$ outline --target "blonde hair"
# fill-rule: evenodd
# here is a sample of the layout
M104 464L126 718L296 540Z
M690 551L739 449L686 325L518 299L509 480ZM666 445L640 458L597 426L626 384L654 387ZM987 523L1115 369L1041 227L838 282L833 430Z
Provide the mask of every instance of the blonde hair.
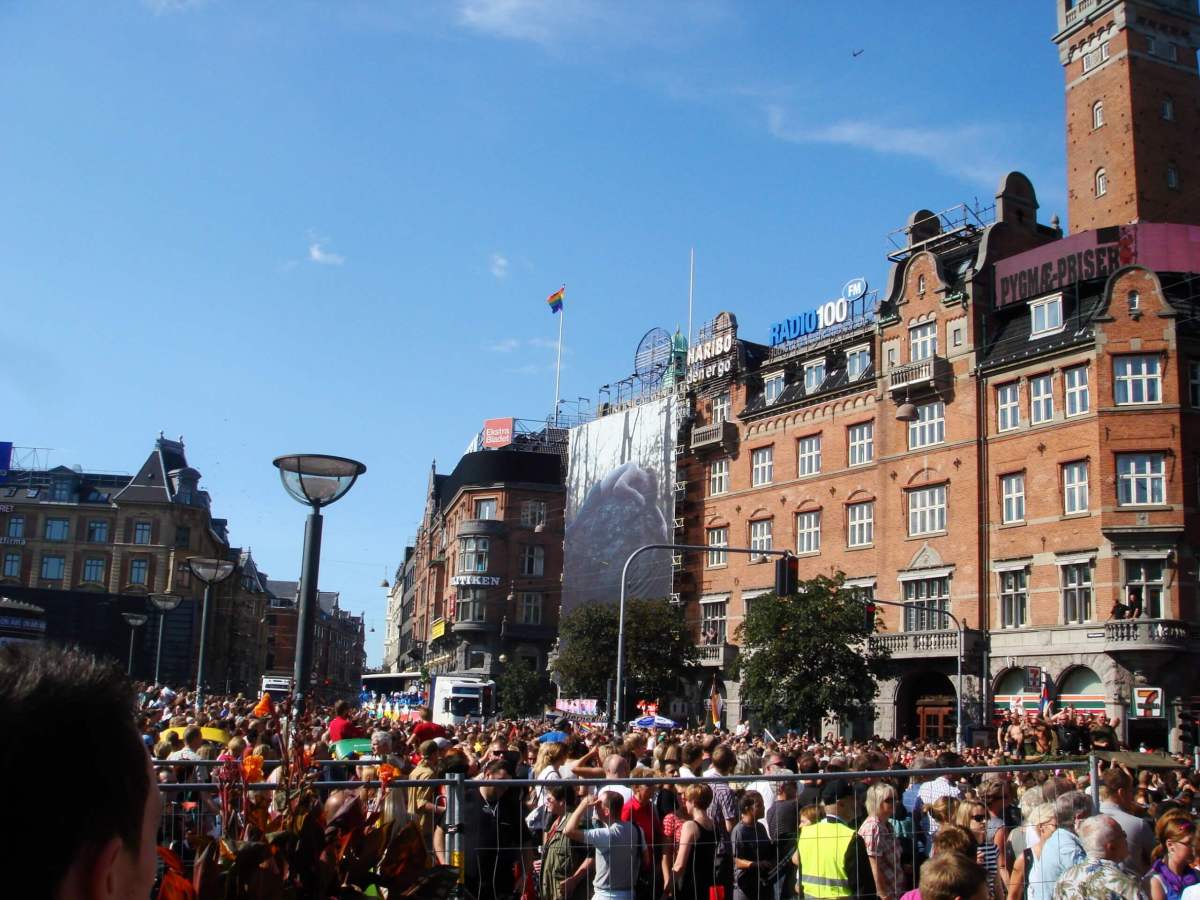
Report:
M556 767L562 759L564 747L560 742L547 742L540 745L533 768L535 777L547 768Z
M865 805L868 816L877 817L884 801L890 796L895 803L896 793L892 785L884 782L880 782L871 785L866 792Z

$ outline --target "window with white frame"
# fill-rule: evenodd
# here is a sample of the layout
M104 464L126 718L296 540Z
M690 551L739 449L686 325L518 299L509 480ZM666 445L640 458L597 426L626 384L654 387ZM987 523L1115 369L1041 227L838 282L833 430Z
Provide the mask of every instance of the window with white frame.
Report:
M48 541L63 541L67 540L69 533L69 520L65 518L47 518L44 523L44 539Z
M1107 193L1108 185L1108 180L1106 170L1102 167L1096 170L1094 177L1094 190L1097 197L1103 196Z
M1089 507L1088 465L1086 461L1077 461L1064 464L1062 468L1063 488L1063 510L1065 515L1071 515L1086 512Z
M1092 107L1093 130L1101 127L1105 124L1104 111L1104 105L1102 100L1097 100Z
M108 520L101 519L99 520L89 520L87 527L87 541L91 543L106 543L108 540L109 528L109 524Z
M1164 455L1160 453L1117 454L1118 504L1122 506L1149 505L1163 504L1165 500L1165 482Z
M820 551L821 537L821 511L799 512L796 516L796 529L797 539L796 550L797 554L815 553Z
M1192 360L1187 363L1189 404L1193 409L1200 409L1200 360Z
M95 583L103 582L105 575L105 560L102 558L86 558L84 562L82 576L82 582Z
M773 479L773 446L767 446L752 450L751 454L752 480L752 486L758 486L770 484Z
M40 576L42 580L60 580L64 577L65 567L65 558L60 555L45 555L41 557Z
M1082 624L1092 620L1092 563L1089 561L1060 565L1063 619L1066 624Z
M802 477L817 474L821 471L821 435L817 434L798 439L798 476Z
M764 519L750 522L750 549L755 550L772 550L772 519ZM763 558L751 556L753 558Z
M908 424L908 445L910 450L942 443L945 439L944 402L940 400L916 406L917 418Z
M1005 475L1001 477L1002 511L1002 522L1007 523L1023 522L1025 518L1025 483L1024 472Z
M847 505L848 541L848 546L853 547L870 546L873 542L873 523L874 501L867 501Z
M19 578L21 575L21 568L22 558L20 552L7 552L4 557L3 568L3 576L7 578Z
M707 528L706 536L708 549L706 555L706 565L711 568L727 565L727 551L723 549L729 546L728 527Z
M908 536L938 533L946 530L946 512L947 486L944 484L921 488L907 490L908 510Z
M148 521L138 521L134 523L133 538L133 544L146 545L151 544L152 536L152 523Z
M544 566L545 552L544 547L537 545L528 545L523 548L521 563L521 574L525 576L540 577L544 574Z
M7 537L12 538L23 538L25 534L25 517L22 515L11 515L8 520L7 527Z
M521 524L526 527L534 527L545 524L546 520L547 505L544 501L536 500L527 500L522 503L521 512Z
M529 591L522 591L519 596L520 603L519 614L519 623L526 625L540 625L542 621L543 596L541 592Z
M804 375L805 391L807 395L816 392L824 382L826 373L824 358L804 364Z
M1020 424L1019 382L1012 382L997 387L996 391L997 403L997 427L1000 432L1008 431L1018 428Z
M1163 617L1164 597L1164 560L1160 558L1136 559L1125 560L1125 603L1135 605L1140 602L1142 615L1151 618L1159 618Z
M66 502L71 500L73 491L73 486L70 479L56 479L52 484L51 489L51 500L57 502Z
M1110 58L1110 47L1108 41L1104 41L1097 48L1083 54L1082 61L1082 68L1084 73L1088 72L1105 61Z
M1037 299L1030 302L1031 322L1031 338L1062 331L1063 325L1062 294L1057 294L1051 296Z
M489 559L490 539L486 537L464 537L459 540L459 573L482 573L488 571Z
M910 361L915 362L930 358L937 354L937 322L931 321L913 327L909 329L910 349Z
M848 350L846 356L847 376L850 381L854 381L861 377L870 367L871 363L870 347L864 346Z
M481 499L474 502L474 518L477 520L488 520L497 518L497 501L494 499Z
M712 497L726 493L729 489L729 476L730 462L727 458L712 461L709 466L709 492Z
M775 402L783 392L784 386L784 373L780 372L767 377L764 381L764 398L766 403L770 404Z
M710 415L712 424L718 424L729 420L730 402L730 394L727 392L722 392L714 396L711 401Z
M700 602L701 616L701 642L707 645L723 645L727 638L727 600L720 598L706 599L702 598Z
M148 567L148 560L141 558L130 560L129 579L131 585L145 585L147 581Z
M1001 628L1017 628L1025 626L1027 622L1028 592L1027 584L1028 572L1025 568L999 572L1000 585Z
M485 618L485 609L486 593L485 589L475 588L457 588L456 622L483 622Z
M1065 369L1064 373L1066 416L1075 416L1087 413L1090 408L1090 401L1087 365L1080 365Z
M950 628L950 621L947 615L949 611L949 578L945 576L930 578L906 580L902 583L904 587L904 631L909 632L944 630Z
M849 426L847 430L848 446L848 464L854 466L869 463L873 460L873 422L869 421Z
M1038 424L1050 421L1053 417L1053 399L1052 376L1048 374L1031 377L1029 381L1030 403L1030 419L1032 424Z

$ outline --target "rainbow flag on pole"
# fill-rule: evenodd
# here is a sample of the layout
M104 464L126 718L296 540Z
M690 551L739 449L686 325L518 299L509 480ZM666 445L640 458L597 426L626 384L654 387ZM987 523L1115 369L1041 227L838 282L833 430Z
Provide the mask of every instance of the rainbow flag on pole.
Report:
M547 297L547 302L553 315L562 311L565 292L565 284L562 287Z

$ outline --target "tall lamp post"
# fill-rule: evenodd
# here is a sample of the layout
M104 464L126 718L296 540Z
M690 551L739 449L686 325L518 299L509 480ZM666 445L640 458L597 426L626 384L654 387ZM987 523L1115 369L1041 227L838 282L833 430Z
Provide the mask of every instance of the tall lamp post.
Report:
M313 629L317 600L321 540L323 520L320 510L342 498L366 470L365 464L348 458L317 454L292 454L277 457L272 463L279 469L282 483L289 495L298 502L311 507L306 522L300 587L296 645L293 676L293 721L297 723L305 707L305 698L311 691Z
M187 559L190 573L205 585L202 604L200 641L194 706L198 711L201 707L204 681L204 669L207 633L208 616L213 586L225 580L232 575L236 567L234 562L213 558L194 557Z
M165 617L167 613L178 607L182 601L182 597L171 594L151 594L149 599L157 611L159 620L155 661L154 680L156 684L160 683L161 659Z
M132 677L132 672L134 645L136 630L148 622L148 616L144 614L126 612L121 614L124 620L130 627L130 638L127 668L127 675Z

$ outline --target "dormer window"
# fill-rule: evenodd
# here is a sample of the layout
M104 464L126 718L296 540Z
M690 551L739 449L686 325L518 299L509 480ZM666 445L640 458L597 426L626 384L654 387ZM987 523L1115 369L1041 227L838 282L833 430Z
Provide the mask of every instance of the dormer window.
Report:
M924 274L918 275L917 284L917 291L919 295L924 295L926 292L926 278Z
M785 384L784 373L779 372L765 378L764 383L764 399L766 404L772 404L777 401L783 392Z
M50 500L57 502L69 502L72 498L73 491L70 479L57 479L52 483Z
M1031 339L1058 332L1063 329L1062 294L1056 294L1051 296L1038 299L1030 302L1031 320Z
M804 369L805 391L807 395L815 392L820 388L824 381L826 372L824 359L820 359L815 361L805 364Z

